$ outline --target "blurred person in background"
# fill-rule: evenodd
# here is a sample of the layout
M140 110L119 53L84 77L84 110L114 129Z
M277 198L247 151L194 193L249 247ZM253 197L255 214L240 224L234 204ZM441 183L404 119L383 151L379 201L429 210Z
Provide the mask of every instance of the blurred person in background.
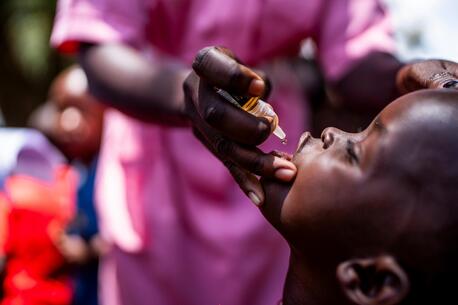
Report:
M4 305L16 304L33 305L45 304L66 305L70 304L72 293L72 286L66 268L66 260L56 246L57 234L65 228L73 217L76 192L76 185L77 179L74 171L67 165L63 156L42 134L37 131L29 129L0 128L0 140L4 146L0 155L1 173L4 178L0 193L2 208L4 212L4 233L3 252L5 256L5 265L3 287L4 295L0 303Z
M103 115L103 107L93 101L87 90L87 83L83 70L74 66L62 72L55 80L49 91L49 101L35 111L30 119L30 125L42 131L48 138L38 131L30 129L1 128L0 138L5 146L0 155L0 169L3 185L0 200L2 214L6 220L0 232L4 236L2 244L6 261L4 289L5 296L2 304L57 304L61 305L76 304L97 305L97 279L98 257L104 250L104 243L99 239L97 221L93 203L93 191L97 154L99 148Z
M30 125L38 129L44 134L62 151L79 175L79 183L77 195L77 210L76 216L58 238L57 247L70 265L74 281L74 291L72 305L97 305L97 282L98 258L104 250L104 244L98 233L98 223L94 203L94 186L97 163L97 158L100 146L104 108L101 104L97 103L87 90L87 79L82 69L77 66L71 66L59 74L53 82L49 92L48 101L36 110L30 118Z
M195 132L229 169L243 190L257 206L263 203L264 195L254 174L290 181L297 171L293 164L284 159L260 152L254 146L264 141L270 133L269 121L252 117L221 101L207 84L205 75L211 75L220 86L234 93L259 96L265 94L266 86L260 77L233 61L226 50L211 48L201 52L196 62L201 78L192 73L185 85L187 104L181 87L196 53L207 45L229 46L246 64L257 65L283 56L296 55L304 38L312 37L317 44L319 64L340 105L372 115L403 91L424 87L441 87L457 77L455 73L436 60L405 67L391 55L394 50L387 14L378 1L280 1L154 0L71 0L59 2L52 39L53 45L63 52L77 54L88 77L90 90L100 100L115 108L107 111L100 162L97 194L102 233L113 246L102 261L100 282L103 304L199 304L274 304L280 299L289 252L285 243L259 215L255 206L249 205L224 167L193 135L190 128L175 128L191 124ZM308 120L307 105L303 104L299 84L289 77L271 75L273 88L270 99L289 138L296 139ZM274 139L263 146L264 151L279 147ZM292 152L294 140L282 149Z

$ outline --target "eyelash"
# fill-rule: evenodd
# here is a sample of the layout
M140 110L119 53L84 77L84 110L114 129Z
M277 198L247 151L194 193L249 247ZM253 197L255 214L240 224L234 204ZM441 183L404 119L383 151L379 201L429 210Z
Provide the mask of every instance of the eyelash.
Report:
M355 149L355 143L349 140L347 142L346 149L348 161L351 163L358 163L359 161L358 155L356 154Z

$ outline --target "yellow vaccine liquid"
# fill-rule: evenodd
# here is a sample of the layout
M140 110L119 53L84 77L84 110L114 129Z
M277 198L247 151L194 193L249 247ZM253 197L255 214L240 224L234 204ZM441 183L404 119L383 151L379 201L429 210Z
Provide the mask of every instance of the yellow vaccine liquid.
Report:
M243 97L233 96L221 89L216 89L217 93L236 106L241 108L251 114L257 117L263 117L267 118L270 122L272 127L272 133L280 139L283 144L287 144L286 134L279 125L279 121L278 116L274 111L272 106L262 100L258 97Z

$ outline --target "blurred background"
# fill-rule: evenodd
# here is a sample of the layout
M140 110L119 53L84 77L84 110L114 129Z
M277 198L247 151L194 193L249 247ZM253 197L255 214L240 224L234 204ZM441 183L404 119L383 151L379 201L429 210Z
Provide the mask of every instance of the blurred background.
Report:
M401 59L406 60L411 60L417 58L441 58L458 61L458 44L456 40L456 30L458 27L458 1L454 0L383 0L391 11L394 25L396 38L398 45L398 54Z
M71 59L58 56L49 46L49 37L55 9L55 0L0 0L0 107L1 111L0 123L10 126L23 126L32 110L45 101L47 90L51 81L60 70L72 63ZM439 57L458 61L458 46L455 29L458 28L458 1L454 0L384 0L386 4L391 10L396 31L396 37L399 49L399 57L404 60Z
M55 10L55 0L0 0L0 96L1 122L9 126L23 126L28 116L37 106L45 101L49 84L59 71L71 63L69 59L58 56L49 46L49 38Z

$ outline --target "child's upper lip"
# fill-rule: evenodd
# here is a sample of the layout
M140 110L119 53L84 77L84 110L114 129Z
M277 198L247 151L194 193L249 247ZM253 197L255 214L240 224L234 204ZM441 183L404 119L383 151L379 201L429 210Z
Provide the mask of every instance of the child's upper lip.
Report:
M302 150L307 144L312 137L310 132L306 132L302 134L300 140L299 140L297 148L295 154L300 153Z

